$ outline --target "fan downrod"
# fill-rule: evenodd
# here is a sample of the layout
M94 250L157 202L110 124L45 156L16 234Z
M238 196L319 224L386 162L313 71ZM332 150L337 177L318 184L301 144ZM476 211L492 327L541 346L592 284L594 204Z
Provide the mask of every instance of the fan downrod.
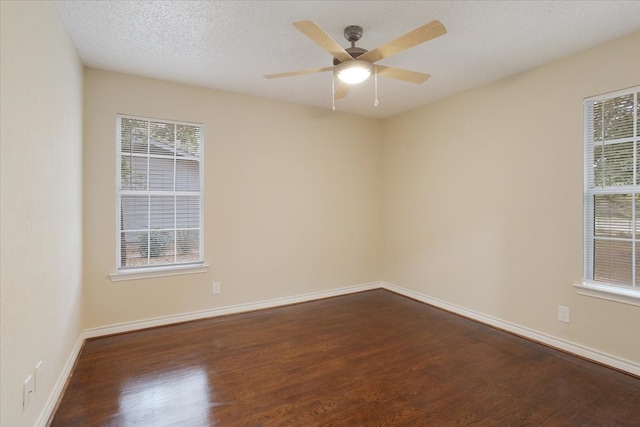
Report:
M351 47L345 49L346 52L350 54L352 58L356 58L361 55L367 52L367 50L359 47L355 47L355 43L362 37L363 31L362 27L354 25L351 25L344 28L344 37L351 43ZM333 64L336 65L340 64L342 62L336 58L333 59Z

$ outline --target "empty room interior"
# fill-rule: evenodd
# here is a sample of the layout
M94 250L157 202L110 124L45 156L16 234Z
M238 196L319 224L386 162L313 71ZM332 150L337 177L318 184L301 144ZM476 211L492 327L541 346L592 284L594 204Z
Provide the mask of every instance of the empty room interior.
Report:
M1 376L1 426L73 425L638 425L640 402L640 257L640 225L635 226L640 200L640 50L640 2L628 1L346 1L342 2L248 1L2 1L1 6ZM340 75L364 65L365 81L353 85Z

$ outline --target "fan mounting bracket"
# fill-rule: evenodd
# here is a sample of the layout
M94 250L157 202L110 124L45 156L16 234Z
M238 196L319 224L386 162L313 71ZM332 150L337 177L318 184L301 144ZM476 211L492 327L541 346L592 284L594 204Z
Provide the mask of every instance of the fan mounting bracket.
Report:
M354 25L349 26L345 27L344 32L344 36L349 42L354 43L358 41L362 37L363 31L362 27Z

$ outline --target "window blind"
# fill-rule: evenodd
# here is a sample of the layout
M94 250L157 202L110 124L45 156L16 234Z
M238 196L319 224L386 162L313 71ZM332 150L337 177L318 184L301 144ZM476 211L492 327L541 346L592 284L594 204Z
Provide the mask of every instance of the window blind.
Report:
M586 281L609 284L637 287L640 279L640 163L639 142L640 117L638 103L640 95L640 86L631 89L585 100L584 105L584 156L585 160L584 169L584 277Z
M202 167L203 125L125 116L117 116L117 205L118 227L117 245L118 249L118 270L123 269L201 263L203 259L202 242L202 188L203 172Z

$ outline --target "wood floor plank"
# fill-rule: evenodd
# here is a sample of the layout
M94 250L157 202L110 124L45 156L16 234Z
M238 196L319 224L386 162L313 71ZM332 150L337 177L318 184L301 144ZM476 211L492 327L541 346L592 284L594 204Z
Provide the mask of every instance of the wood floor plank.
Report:
M67 388L50 425L55 426L346 426L541 425L582 425L625 426L640 425L640 379L603 367L384 290L376 290L296 305L202 320L86 341Z

